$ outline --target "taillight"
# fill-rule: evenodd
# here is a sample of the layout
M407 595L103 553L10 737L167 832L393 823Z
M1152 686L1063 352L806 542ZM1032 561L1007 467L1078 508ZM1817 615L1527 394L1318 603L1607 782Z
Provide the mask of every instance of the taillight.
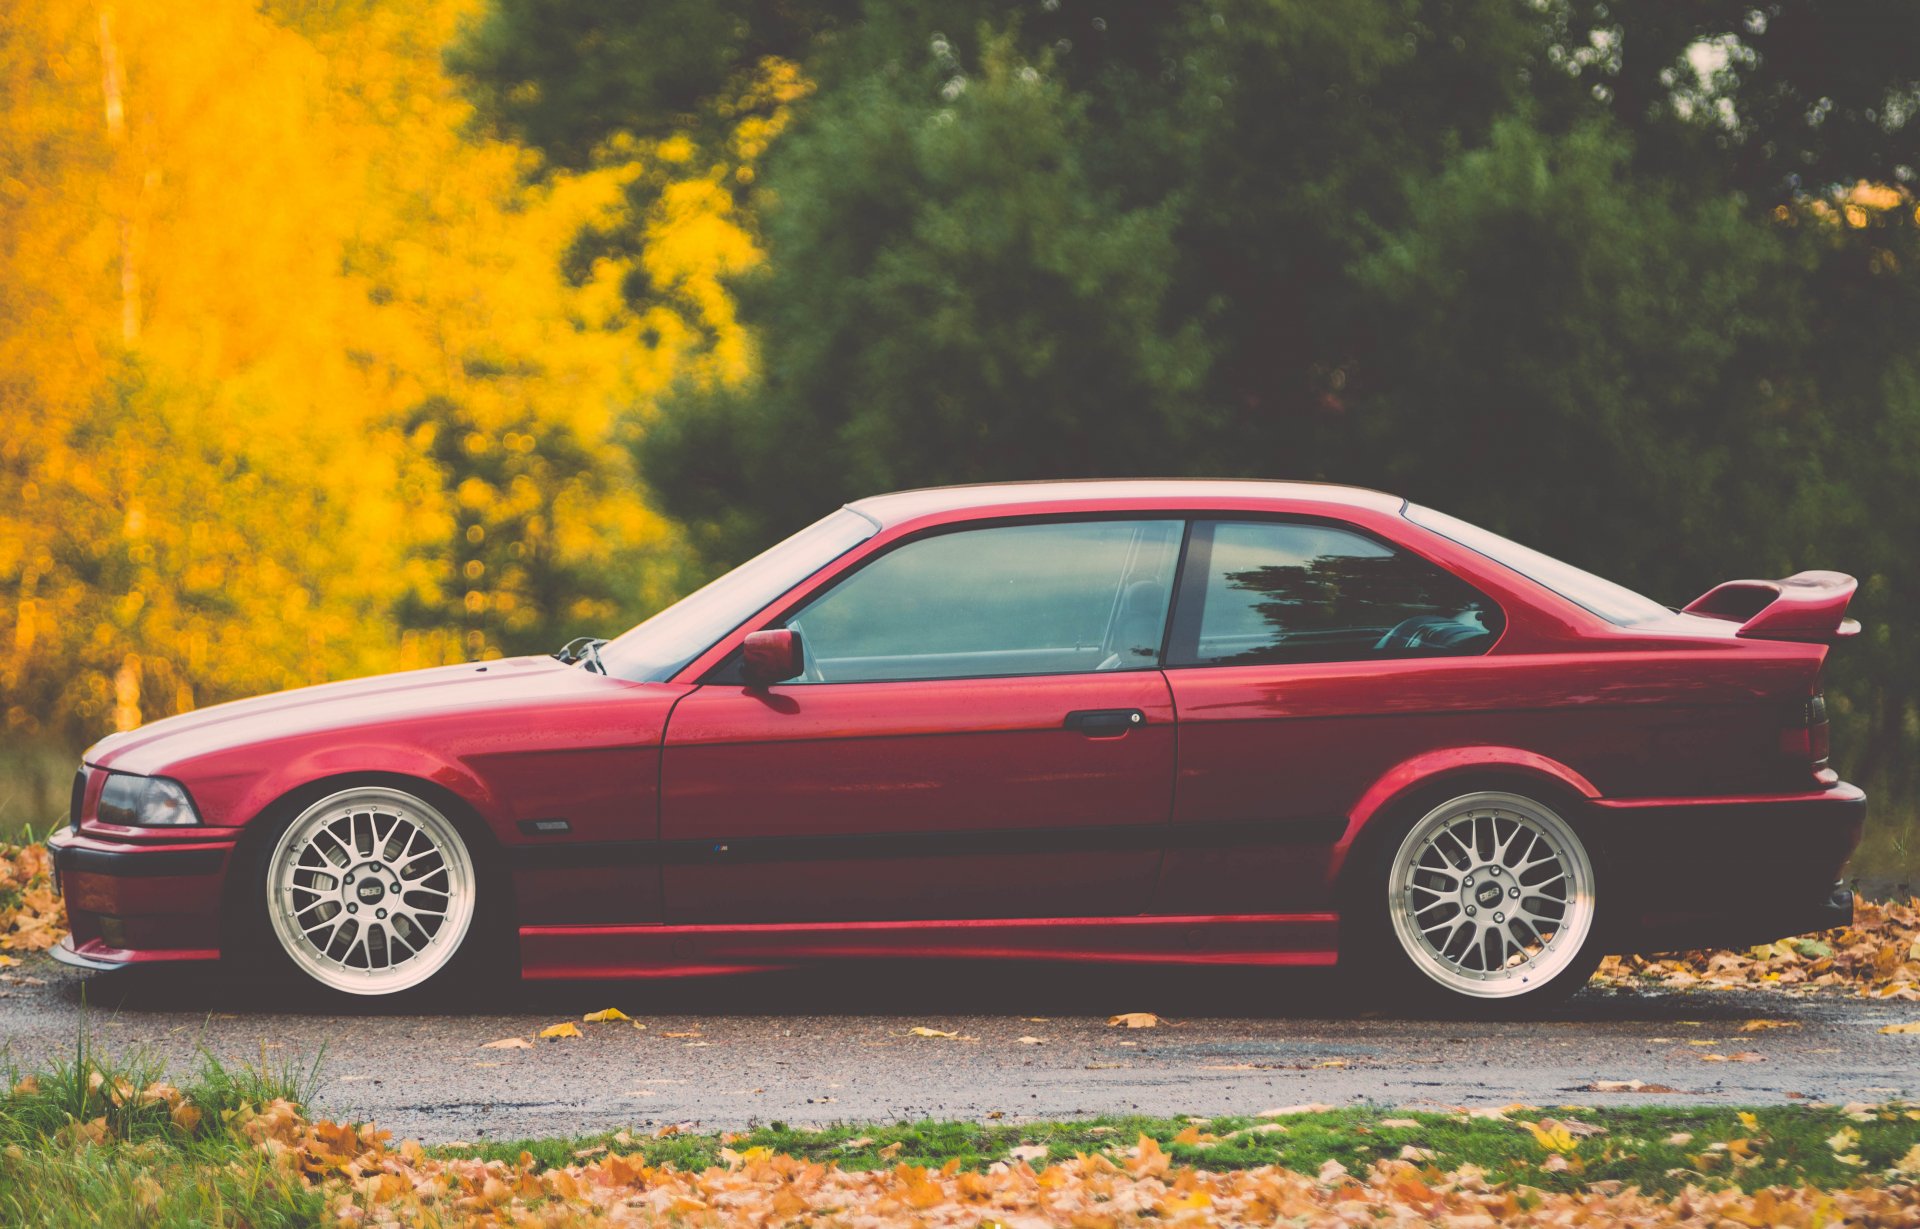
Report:
M1827 767L1830 753L1830 730L1824 693L1817 693L1806 701L1801 711L1799 722L1781 730L1781 750L1784 755L1807 763L1817 772Z

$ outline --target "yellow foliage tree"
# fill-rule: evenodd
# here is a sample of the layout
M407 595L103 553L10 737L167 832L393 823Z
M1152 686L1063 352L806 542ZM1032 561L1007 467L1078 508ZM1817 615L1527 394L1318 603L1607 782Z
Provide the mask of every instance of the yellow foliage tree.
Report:
M681 166L671 142L636 144L587 173L538 177L526 150L469 135L468 111L441 66L441 54L477 0L205 0L186 21L173 4L15 0L0 8L0 704L6 732L76 740L225 697L387 668L523 651L570 634L615 632L681 586L677 537L648 507L613 436L622 411L681 381L741 379L752 359L719 279L761 259L718 177L750 175L768 120L742 124L737 161L726 169ZM578 233L637 227L647 238L637 259L600 255L560 264ZM676 301L634 317L620 288L633 275L678 288ZM637 219L627 187L640 175L669 178L668 190Z

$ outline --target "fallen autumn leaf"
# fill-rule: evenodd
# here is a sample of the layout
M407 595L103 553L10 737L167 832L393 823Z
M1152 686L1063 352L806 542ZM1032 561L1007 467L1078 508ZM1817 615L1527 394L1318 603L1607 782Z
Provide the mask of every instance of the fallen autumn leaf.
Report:
M1120 1027L1130 1029L1155 1028L1162 1023L1161 1018L1152 1013L1136 1012L1116 1015L1108 1018L1107 1027Z

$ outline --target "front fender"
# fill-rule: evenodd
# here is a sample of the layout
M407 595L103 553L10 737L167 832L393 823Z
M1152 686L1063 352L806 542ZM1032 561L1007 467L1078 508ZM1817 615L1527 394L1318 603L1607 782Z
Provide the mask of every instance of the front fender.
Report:
M251 822L276 801L300 789L328 779L354 775L378 774L428 781L458 796L492 826L510 821L503 804L486 782L459 761L432 748L413 744L356 740L328 743L294 753L267 768L187 777L184 781L209 824L239 828Z

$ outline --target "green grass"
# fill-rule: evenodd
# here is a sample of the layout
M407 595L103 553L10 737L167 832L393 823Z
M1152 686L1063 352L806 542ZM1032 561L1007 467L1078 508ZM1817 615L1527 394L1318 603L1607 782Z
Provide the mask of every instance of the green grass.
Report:
M200 1116L188 1126L176 1121L168 1102L114 1094L117 1089L143 1090L163 1078L161 1065L143 1056L119 1059L102 1056L82 1039L71 1058L24 1074L8 1060L0 1067L0 1226L252 1226L256 1229L323 1223L324 1198L227 1129L227 1113L243 1105L306 1097L311 1090L314 1071L231 1066L205 1055L198 1074L181 1089ZM89 1123L103 1126L100 1142L90 1137Z
M779 1122L735 1135L617 1133L429 1148L430 1155L516 1161L524 1151L544 1166L565 1166L604 1147L693 1170L724 1163L722 1149L762 1148L860 1170L897 1165L988 1167L1022 1146L1045 1145L1048 1162L1104 1153L1122 1163L1141 1135L1154 1138L1177 1163L1215 1170L1275 1164L1312 1175L1332 1159L1356 1174L1411 1147L1432 1152L1421 1161L1445 1170L1478 1165L1489 1180L1565 1192L1608 1180L1664 1194L1690 1184L1839 1188L1882 1174L1920 1148L1920 1112L1893 1105L1864 1112L1805 1105L1754 1109L1549 1107L1500 1120L1424 1110L1339 1109L1268 1120L1226 1117L1206 1121L1125 1117L1025 1124L933 1122L797 1130ZM154 1225L294 1226L323 1223L326 1199L231 1131L228 1111L281 1098L301 1102L312 1092L315 1070L228 1065L208 1055L182 1090L199 1116L182 1123L164 1102L112 1094L115 1088L141 1090L162 1077L160 1065L144 1057L111 1059L81 1041L70 1058L26 1075L0 1060L0 1226ZM1523 1122L1571 1119L1581 1137L1544 1145ZM1176 1136L1197 1126L1210 1140L1176 1142ZM1853 1133L1836 1148L1830 1141L1841 1131Z
M0 743L0 843L25 843L42 836L63 822L70 803L70 786L79 760L76 751L48 742L10 736Z
M1869 1122L1857 1122L1835 1107L1791 1106L1749 1110L1757 1125L1747 1126L1738 1108L1556 1108L1512 1112L1507 1122L1457 1114L1370 1108L1295 1115L1271 1121L1285 1130L1261 1130L1263 1119L1215 1117L1199 1128L1219 1143L1175 1144L1191 1120L1124 1117L1013 1125L931 1122L799 1130L777 1123L732 1138L700 1133L621 1141L609 1133L568 1140L525 1140L428 1149L435 1154L512 1161L524 1151L546 1166L574 1163L576 1152L601 1147L644 1154L650 1162L697 1168L721 1163L720 1150L759 1147L861 1170L904 1163L935 1167L954 1161L975 1170L1006 1158L1017 1145L1046 1145L1049 1160L1066 1160L1079 1153L1116 1155L1132 1148L1143 1133L1158 1142L1178 1163L1218 1170L1275 1164L1311 1175L1332 1159L1359 1174L1376 1160L1397 1158L1408 1145L1435 1153L1430 1163L1446 1171L1470 1163L1487 1171L1489 1182L1517 1182L1547 1190L1575 1190L1590 1182L1614 1180L1665 1193L1692 1183L1731 1183L1750 1191L1773 1184L1842 1187L1892 1166L1920 1144L1920 1120L1898 1107L1877 1111ZM1574 1141L1565 1170L1546 1169L1551 1153L1520 1123L1552 1118L1603 1127L1604 1132ZM1859 1135L1844 1151L1864 1164L1847 1165L1826 1141L1845 1127ZM1711 1146L1740 1142L1760 1163L1737 1168L1729 1154ZM1667 1142L1679 1134L1693 1137L1686 1143Z

